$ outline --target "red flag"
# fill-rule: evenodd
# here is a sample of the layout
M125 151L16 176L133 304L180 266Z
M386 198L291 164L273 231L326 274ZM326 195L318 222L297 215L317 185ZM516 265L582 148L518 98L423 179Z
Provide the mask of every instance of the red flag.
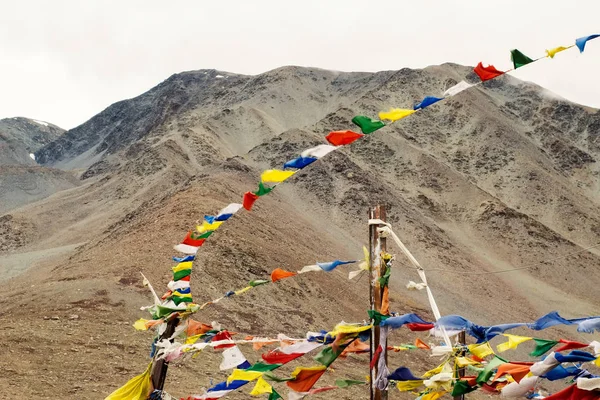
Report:
M246 192L243 197L243 206L246 210L250 211L254 203L259 197L259 196L251 192Z
M333 145L336 146L346 145L351 143L355 141L365 135L351 131L331 131L326 137L327 141Z
M417 348L424 349L430 349L430 346L428 345L419 338L418 337L415 341L415 346L416 344Z
M505 73L501 71L499 71L492 65L487 66L489 67L483 67L482 63L480 61L477 66L474 68L474 72L479 76L482 81L486 81L494 78L503 74Z
M405 325L412 331L427 331L434 328L434 324L426 323L409 323Z
M216 342L224 340L231 340L232 338L229 332L227 331L219 331L211 340L211 341ZM214 349L216 349L227 348L237 346L233 343L229 343L231 344L224 344L215 346Z
M278 350L273 350L266 353L262 354L262 358L266 363L271 364L284 364L289 362L305 354L303 353L297 353L285 354Z
M206 239L193 239L191 235L192 233L190 230L182 242L182 244L189 245L189 246L198 247L202 246L205 240Z
M579 389L576 385L572 385L559 392L552 395L546 398L546 400L596 400L600 399L600 391L590 391Z
M571 341L563 339L559 339L559 343L563 343L563 346L560 347L555 350L555 352L559 352L567 350L575 349L584 348L589 346L589 344L581 343L582 342Z
M272 283L273 282L293 276L297 275L297 273L283 270L283 269L278 268L274 270L273 270L271 274Z
M517 383L530 372L530 368L533 363L527 362L514 362L512 363L507 363L499 365L497 372L493 380L496 380L506 374L510 374Z
M370 369L373 370L383 349L381 345L379 345L374 354L370 364Z

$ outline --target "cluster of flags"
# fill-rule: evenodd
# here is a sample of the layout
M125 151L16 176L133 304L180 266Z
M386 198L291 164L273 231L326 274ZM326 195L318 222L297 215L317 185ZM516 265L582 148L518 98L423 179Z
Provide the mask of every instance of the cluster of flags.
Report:
M462 81L445 91L442 97L428 96L408 109L395 108L379 113L379 121L363 115L355 116L352 120L361 133L348 130L331 132L325 137L329 144L323 144L303 151L298 157L284 163L283 169L272 169L262 172L257 191L244 193L241 204L232 202L213 216L208 216L185 236L184 240L173 248L186 256L173 258L177 262L162 303L149 307L155 321L140 320L134 325L141 329L159 326L174 314L188 311L188 315L201 308L193 304L189 281L195 255L204 242L226 221L243 208L250 211L257 200L302 169L332 152L401 119L470 88L476 85ZM510 375L514 381L504 386L503 394L512 387L518 392L534 386L537 379L555 370L572 375L573 370L559 368L562 362L598 362L598 348L595 355L576 350L565 356L559 354L562 350L587 347L592 345L562 340L554 341L504 334L507 330L523 326L538 330L559 324L577 325L580 332L600 331L600 317L567 320L552 312L532 323L503 324L487 327L477 325L462 317L453 315L440 318L434 323L425 321L415 314L392 316L371 311L371 319L383 327L392 329L407 325L412 331L464 330L479 341L476 346L468 349L476 357L482 358L490 339L503 333L509 341L499 346L499 353L532 339L537 345L531 355L544 354L560 343L561 347L538 363L508 363L496 355L484 368L489 375L495 370L497 375L491 384L485 379L482 389L494 391L503 375ZM269 399L281 398L264 378L273 370L305 353L286 353L295 345L331 343L314 359L321 364L314 367L299 367L286 382L291 391L290 398L296 399L331 388L312 389L314 385L332 362L370 328L370 326L342 326L322 337L323 342L303 342L279 348L263 357L263 361L251 366L233 342L228 332L201 326L205 330L192 336L198 339L202 338L214 344L213 348L224 348L231 362L222 365L236 367L228 379L208 390L204 395L192 397L188 399L217 399L251 381L257 380L252 395L269 394ZM402 379L406 377L415 378L410 371L400 369L389 375L389 379L398 381L400 390L414 390L422 385L428 387L420 399L433 400L450 391L454 395L475 390L473 383L481 384L479 377L457 380L449 378L443 363L438 369L430 371L417 387L418 379ZM577 371L577 383L550 397L554 399L599 399L600 395L589 395L599 388L598 377L581 376ZM135 378L109 396L107 399L142 398L149 387L150 366L145 373ZM330 263L318 263L294 272L277 269L272 272L270 281L275 282L301 273L320 270L329 272L339 265L355 262L337 260ZM509 71L499 71L493 66L480 63L473 69L482 82L499 77ZM600 36L595 34L576 39L574 46L560 46L546 51L546 57L553 58L559 53L575 46L583 53L588 41ZM515 49L510 52L514 70L536 61ZM265 279L251 282L244 288L207 303L204 306L269 282ZM461 367L477 365L478 359L454 356L455 364ZM177 345L164 340L162 352L173 357L178 355ZM432 347L433 354L443 355L454 350ZM346 387L359 381L340 381L339 387ZM390 273L386 273L380 285L386 288ZM137 393L132 397L122 397L128 393ZM540 375L533 373L539 369L545 373Z

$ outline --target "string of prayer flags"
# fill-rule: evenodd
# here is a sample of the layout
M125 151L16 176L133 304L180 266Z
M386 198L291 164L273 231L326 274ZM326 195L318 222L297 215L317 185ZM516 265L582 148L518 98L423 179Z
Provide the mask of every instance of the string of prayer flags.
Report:
M283 270L284 269L278 268L274 270L273 270L271 274L271 280L272 282L276 282L282 279L288 278L297 275L297 273Z
M541 356L550 350L556 345L560 342L557 341L540 339L535 338L533 339L536 345L534 350L530 353L530 356L537 357Z
M328 134L325 138L331 145L338 146L347 145L352 143L360 138L365 135L348 130L346 131L333 131Z
M600 34L594 34L587 36L576 39L575 43L578 48L580 51L580 53L583 53L587 42L595 38L600 37Z
M572 46L568 47L559 46L557 47L552 49L546 50L547 57L554 58L554 56L558 53L563 51L566 50Z
M149 364L144 373L131 379L121 387L110 394L105 400L146 400L152 389L151 376L151 372L152 364Z
M284 169L286 168L290 168L301 169L307 166L316 161L317 161L317 158L313 157L303 157L301 156L289 161L284 164Z
M363 134L369 134L378 130L384 127L385 123L381 121L375 120L363 115L358 115L360 116L355 116L351 121L360 128Z
M478 75L480 79L484 82L488 80L493 79L505 73L501 71L499 71L492 65L485 67L483 65L480 61L474 69L474 72Z
M530 63L534 62L534 60L530 58L518 50L517 49L513 49L512 51L511 49L511 61L513 62L514 68L515 69L519 68Z
M405 109L391 109L390 111L386 112L379 112L379 118L382 120L389 120L393 122L394 122L415 113L416 111L417 110Z
M499 344L497 347L498 352L504 352L510 349L516 349L518 346L520 344L533 339L534 338L507 334L503 334L503 336L507 337L508 341L504 343Z
M441 100L444 98L440 98L432 96L426 96L422 101L418 103L414 106L414 110L423 109Z
M261 182L266 183L280 183L284 181L289 178L297 172L295 171L286 171L273 169L271 170L265 170L261 175Z
M454 96L461 92L470 88L475 85L467 83L464 80L447 89L443 94L444 97L449 97Z

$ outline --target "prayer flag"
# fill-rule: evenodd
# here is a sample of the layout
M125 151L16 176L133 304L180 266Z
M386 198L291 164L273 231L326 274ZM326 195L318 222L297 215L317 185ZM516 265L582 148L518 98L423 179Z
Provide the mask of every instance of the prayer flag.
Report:
M255 195L260 197L269 193L275 188L273 187L265 187L263 183L264 182L259 182L259 187L257 191L253 193L255 194Z
M271 278L272 282L276 282L282 279L289 278L289 277L297 275L297 273L283 270L283 269L278 268L274 270L273 270L271 274Z
M401 381L397 382L396 387L397 387L399 391L412 391L418 388L423 385L423 380L415 380L411 381Z
M340 388L346 388L350 386L366 384L368 382L356 380L346 380L338 379L335 381L335 385Z
M600 34L595 34L584 37L583 37L576 39L576 45L579 49L581 53L584 52L585 47L587 42L595 38L600 37Z
M128 381L125 385L111 393L105 400L146 400L152 388L152 385L150 377L152 363L149 365L144 373L135 377Z
M364 135L362 134L351 131L332 131L325 137L328 142L335 146L347 145L350 144L358 139Z
M505 73L500 71L499 71L492 65L486 66L488 67L483 67L483 66L482 62L479 62L477 66L474 68L474 72L479 76L482 81L486 81L497 77L503 74Z
M306 150L301 153L301 157L313 157L319 159L323 157L333 151L336 150L336 146L326 145L318 145L318 146Z
M444 97L448 97L453 96L461 92L470 88L475 85L473 85L468 83L464 81L461 81L444 92Z
M588 344L575 341L571 341L563 339L561 339L558 341L564 345L560 347L555 350L555 352L559 352L567 350L583 348L590 346Z
M414 106L414 110L423 109L443 99L441 98L430 96L426 96L422 101L418 103Z
M254 387L250 393L251 396L259 396L262 394L268 393L272 393L273 389L271 385L262 378L264 377L259 377Z
M298 157L294 159L289 161L284 164L284 168L292 168L301 169L312 163L318 159L314 157Z
M296 171L286 171L273 169L271 170L265 170L261 175L261 181L264 183L268 182L279 183L284 181L296 173Z
M361 128L362 133L369 134L385 126L385 123L381 121L377 121L370 118L366 116L358 115L360 116L356 116L351 120L354 124Z
M534 61L534 60L530 58L518 50L517 49L513 49L512 51L511 49L511 61L513 62L514 68L515 69L519 68L530 63Z
M286 385L291 389L296 392L308 392L320 378L325 372L327 367L323 366L316 367L297 367L291 375L296 378L292 381L286 382Z
M379 118L383 120L389 120L393 122L399 120L408 116L416 112L415 110L405 109L391 109L390 111L386 112L380 112L379 114Z
M494 352L491 347L488 341L480 344L474 344L468 345L469 352L478 357L482 359L486 357L487 356L494 355Z
M547 340L534 338L535 339L533 339L536 344L536 346L534 350L529 355L533 357L537 357L541 356L547 352L553 347L559 343L558 341Z
M497 345L497 349L499 352L503 352L508 350L511 349L516 349L518 346L520 344L533 339L534 338L514 335L508 334L502 334L508 338L508 341L504 343Z
M546 51L547 56L551 58L555 58L553 57L558 53L568 49L568 47L567 47L560 46L555 48L547 50Z
M246 192L243 197L243 206L246 210L250 211L251 210L254 203L259 197L259 196L251 192Z

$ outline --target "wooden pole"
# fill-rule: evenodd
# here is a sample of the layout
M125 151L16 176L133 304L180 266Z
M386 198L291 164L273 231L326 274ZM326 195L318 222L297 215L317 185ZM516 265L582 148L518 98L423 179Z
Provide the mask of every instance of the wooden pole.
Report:
M385 272L385 262L374 263L380 258L381 253L377 254L377 241L380 240L380 252L386 251L386 238L380 238L377 229L380 225L369 225L369 241L370 255L369 259L370 275L369 283L370 293L370 309L377 311L381 311L382 303L382 294L379 279ZM374 384L378 371L377 362L374 367L370 372L370 400L387 400L387 390L381 390L376 388ZM374 355L380 344L385 349L388 343L379 343L380 335L380 326L375 326L371 329L370 352L370 360L373 360ZM385 222L386 215L384 206L379 205L369 209L369 219L379 219ZM387 366L387 352L385 361Z
M152 370L151 379L154 390L158 390L162 391L164 387L165 382L169 363L164 359L158 360L154 360ZM172 336L179 322L179 318L174 318L168 321L166 329L160 337L159 340L168 339ZM171 342L174 340L170 340Z
M466 333L464 330L459 333L458 340L461 345L465 346L466 344ZM458 376L461 378L465 376L465 368L463 367L458 370ZM463 393L462 395L456 396L453 397L454 400L465 400L465 396ZM463 356L465 355L465 350L461 351L460 355Z

